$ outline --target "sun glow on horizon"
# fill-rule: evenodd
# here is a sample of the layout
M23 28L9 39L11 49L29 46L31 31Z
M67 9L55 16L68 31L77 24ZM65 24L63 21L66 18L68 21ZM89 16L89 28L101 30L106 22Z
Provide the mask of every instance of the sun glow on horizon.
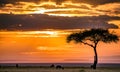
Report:
M71 44L66 43L66 36L72 32L77 32L80 30L51 30L47 29L49 30L39 31L0 31L0 59L1 57L0 62L6 62L4 63L11 62L46 62L81 62L85 63L88 62L92 62L93 56L94 55L92 51L94 50L90 47L86 46L82 44L77 44L69 43ZM115 60L120 58L114 58L114 56L119 55L120 51L119 49L120 45L119 44L120 42L116 43L118 44L114 43L110 44L100 43L98 46L98 52L100 56L100 62L113 62L113 61L118 62L120 62ZM120 29L118 30L114 30L117 32L116 34L120 35ZM104 47L104 52L103 50ZM103 58L106 57L108 58ZM112 61L110 60L112 59Z
M64 33L64 31L54 30L47 30L43 31L1 31L0 33L2 37L61 37L59 36L70 34L70 32L68 32Z

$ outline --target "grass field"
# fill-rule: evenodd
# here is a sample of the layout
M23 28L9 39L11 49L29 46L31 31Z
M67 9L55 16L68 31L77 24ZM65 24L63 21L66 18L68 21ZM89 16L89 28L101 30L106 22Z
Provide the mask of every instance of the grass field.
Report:
M95 70L88 68L68 68L62 69L48 68L37 68L33 67L29 68L30 67L23 68L19 68L11 67L13 68L7 67L5 68L0 68L0 72L120 72L120 68L98 68Z

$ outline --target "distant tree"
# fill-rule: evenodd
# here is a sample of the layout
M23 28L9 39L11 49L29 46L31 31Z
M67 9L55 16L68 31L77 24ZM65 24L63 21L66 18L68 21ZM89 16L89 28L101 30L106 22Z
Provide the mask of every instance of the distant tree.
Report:
M89 30L85 30L78 33L74 33L70 34L67 38L67 41L68 43L73 40L74 41L77 43L82 43L89 46L93 48L94 52L95 57L94 55L94 62L92 66L91 64L91 68L96 69L96 66L98 62L98 58L96 49L99 42L101 41L105 43L115 42L119 41L119 39L117 35L111 33L107 30L101 29L93 29Z

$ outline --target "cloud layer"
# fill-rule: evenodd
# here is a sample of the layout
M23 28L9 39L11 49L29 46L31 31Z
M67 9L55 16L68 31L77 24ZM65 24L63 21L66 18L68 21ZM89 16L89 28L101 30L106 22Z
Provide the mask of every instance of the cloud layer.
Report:
M98 1L94 0L1 0L0 3L1 5L8 4L9 3L14 4L18 2L32 2L37 3L42 2L46 2L50 1L55 2L58 4L60 4L66 1L78 2L82 3L95 4L96 5L101 4L112 3L116 2L120 2L120 0L96 0Z
M120 0L100 0L94 1L96 0L1 0L0 3L0 29L15 30L32 30L51 29L71 29L88 28L117 28L119 27L120 15ZM114 20L118 21L116 22L110 22ZM113 24L110 24L111 23Z
M88 28L118 28L118 26L113 24L109 24L108 21L115 20L120 20L120 17L116 17L102 16L84 17L67 17L51 16L39 14L23 15L14 15L2 14L4 15L0 15L0 29L3 30L1 29L14 30L34 30L49 29L73 29Z
M5 13L9 14L7 13L22 14L28 14L32 13L45 14L51 15L64 16L94 16L103 15L116 16L120 16L120 1L118 0L103 0L105 1L97 0L98 1L92 0L93 1L89 0L34 0L36 1L32 0L2 0L4 1L0 1L1 6L0 13Z

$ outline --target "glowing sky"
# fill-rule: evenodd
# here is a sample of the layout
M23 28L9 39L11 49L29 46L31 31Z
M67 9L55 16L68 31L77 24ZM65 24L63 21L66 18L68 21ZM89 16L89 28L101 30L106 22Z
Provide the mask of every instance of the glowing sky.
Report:
M2 13L6 13L10 14L8 13L19 14L31 14L35 13L40 14L45 14L59 16L70 16L68 17L75 16L94 16L103 15L116 16L120 16L120 2L119 4L116 0L113 2L112 3L110 2L104 4L100 4L96 5L83 2L80 0L77 1L73 0L75 1L69 0L58 0L54 1L56 0L43 0L36 2L32 1L30 2L28 1L27 3L27 0L22 0L16 1L18 0L14 0L10 1L7 1L9 2L4 4L4 0L3 3L4 5L1 7L0 12ZM56 3L56 1L62 1L64 1L59 4ZM111 1L113 0L109 0ZM93 2L95 2L94 0Z
M66 39L67 35L73 32L77 32L82 29L95 28L100 28L111 29L119 36L120 36L120 0L68 0L0 0L0 63L7 62L42 62L40 63L47 62L93 62L93 58L94 54L92 48L89 47L82 44L76 44L78 45L71 43L70 44L66 43ZM98 50L99 60L100 63L120 63L120 41L117 43L105 44L101 42L98 46Z
M66 36L72 32L76 31L76 32L80 30L73 30L75 31L67 30L47 30L45 31L26 31L22 32L18 31L0 32L1 36L0 43L0 62L8 62L6 63L12 62L16 63L17 62L22 62L27 63L31 62L35 63L40 62L40 63L53 62L68 62L66 63L72 62L89 63L87 62L92 63L93 61L93 59L94 53L92 48L88 46L86 46L82 44L78 44L70 43L71 44L66 43ZM97 49L98 51L99 59L99 63L120 63L120 41L117 43L105 44L101 42L101 44L100 42ZM120 29L118 30L114 30L117 34L118 35L120 36ZM113 31L112 29L111 31Z

